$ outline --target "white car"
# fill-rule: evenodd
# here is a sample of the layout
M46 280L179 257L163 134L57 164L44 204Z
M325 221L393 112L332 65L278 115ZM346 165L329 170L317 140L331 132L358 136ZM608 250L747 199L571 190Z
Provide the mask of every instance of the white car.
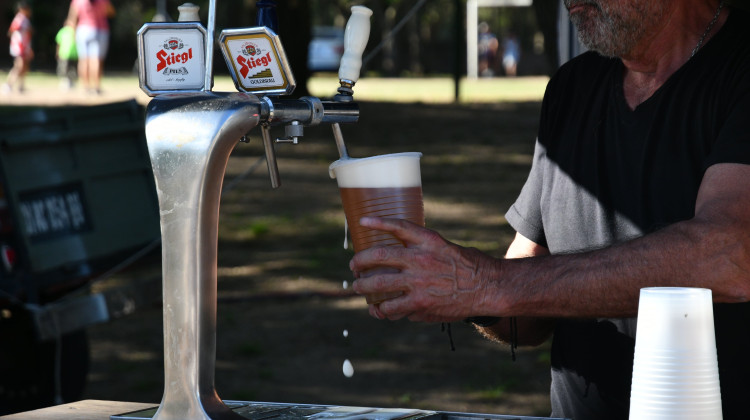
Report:
M319 26L313 28L312 39L308 47L308 68L311 72L322 71L338 71L340 61L344 51L344 29L337 27Z

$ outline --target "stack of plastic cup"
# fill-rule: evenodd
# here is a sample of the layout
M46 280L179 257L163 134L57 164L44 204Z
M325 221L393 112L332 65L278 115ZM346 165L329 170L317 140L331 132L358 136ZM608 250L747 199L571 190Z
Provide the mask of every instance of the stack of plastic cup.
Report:
M630 420L705 419L717 420L722 418L720 387L714 328L712 297L711 291L707 289L691 288L658 287L641 289L639 305L630 405Z

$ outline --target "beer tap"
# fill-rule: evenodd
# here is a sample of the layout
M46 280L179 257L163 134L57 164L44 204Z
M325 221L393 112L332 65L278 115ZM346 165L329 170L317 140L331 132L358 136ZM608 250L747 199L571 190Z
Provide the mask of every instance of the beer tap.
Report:
M215 0L210 0L208 30L199 22L145 23L138 33L140 87L153 99L147 104L145 133L159 200L162 246L162 273L165 385L164 396L153 420L231 420L241 418L219 398L214 387L216 347L217 272L218 225L220 192L230 153L256 127L260 125L272 186L280 185L274 150L275 142L298 142L305 126L332 124L340 155L346 154L338 124L357 122L359 115L358 105L352 99L352 87L358 78L362 52L369 33L369 10L358 5L352 10L354 22L347 24L347 38L357 40L342 60L341 86L334 100L326 101L310 96L297 99L279 98L293 93L295 82L280 40L274 28L266 26L222 30L219 43L238 92L212 92ZM285 137L273 141L269 129L276 125L285 125ZM274 2L261 0L258 5L267 9L261 16L275 13Z
M334 138L340 154L347 155L339 123L349 123L358 121L359 108L352 98L353 92L352 87L358 78L362 61L361 57L369 37L371 9L361 6L354 6L345 33L345 52L341 60L340 85L339 92L332 101L322 101L315 97L307 96L297 99L279 99L278 95L291 93L294 89L293 77L287 66L279 66L280 79L291 81L286 85L278 85L255 87L255 81L242 79L248 66L255 65L242 55L247 55L243 48L252 48L256 54L260 50L260 59L269 58L268 62L273 62L273 56L280 56L282 64L286 62L283 49L278 37L271 28L277 25L275 13L275 1L262 0L257 3L258 7L258 27L254 28L234 30L224 30L220 37L220 45L237 90L265 94L261 98L261 134L272 187L277 189L281 184L274 145L278 143L286 143L297 144L304 133L304 127L328 123L333 125ZM273 55L266 55L266 47L252 43L262 32L270 37L276 50ZM272 140L270 130L273 125L284 125L285 136Z

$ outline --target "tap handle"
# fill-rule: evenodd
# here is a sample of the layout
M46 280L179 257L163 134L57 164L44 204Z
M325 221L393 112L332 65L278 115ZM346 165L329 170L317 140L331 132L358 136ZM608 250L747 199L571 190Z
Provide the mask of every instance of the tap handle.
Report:
M352 85L358 80L362 63L362 55L368 41L370 32L370 17L373 11L363 6L354 6L351 8L352 14L348 21L345 29L344 44L344 53L341 60L339 72L339 80L346 81Z

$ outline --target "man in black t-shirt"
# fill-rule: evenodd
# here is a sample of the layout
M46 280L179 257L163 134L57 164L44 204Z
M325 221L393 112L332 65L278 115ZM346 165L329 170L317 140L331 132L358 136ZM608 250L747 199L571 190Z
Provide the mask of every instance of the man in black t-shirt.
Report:
M539 344L552 335L552 416L582 419L628 419L628 414L639 289L652 286L704 287L712 289L724 419L747 418L745 402L750 392L750 231L750 14L715 0L565 0L570 16L589 52L560 67L546 90L532 168L527 183L505 217L518 233L503 260L447 242L436 233L398 220L362 219L362 225L394 233L408 246L404 248L375 248L356 254L350 265L355 274L383 265L400 271L357 279L353 288L361 294L401 291L402 296L369 307L376 318L436 322L483 316L479 328L486 336L507 341L514 335L520 344ZM505 316L517 317L515 322L486 322Z

